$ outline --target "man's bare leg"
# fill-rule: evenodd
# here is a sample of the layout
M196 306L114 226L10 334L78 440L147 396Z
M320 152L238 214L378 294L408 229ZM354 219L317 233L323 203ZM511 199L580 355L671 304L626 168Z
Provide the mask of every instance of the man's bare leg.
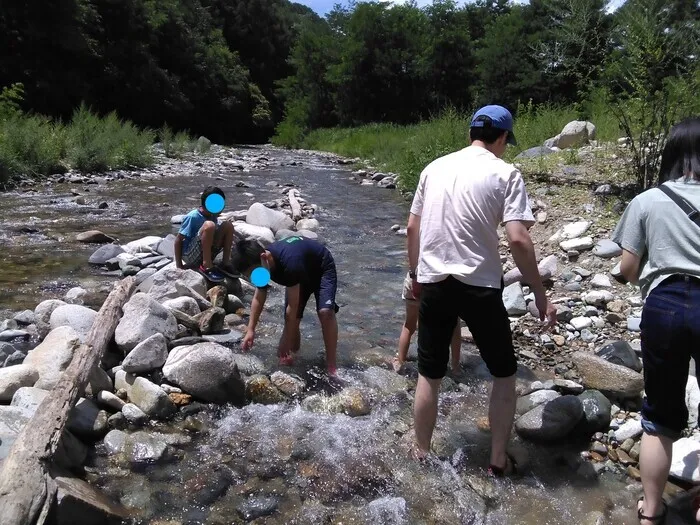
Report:
M338 331L337 318L335 312L331 309L322 309L317 312L321 324L326 354L326 358L327 370L331 375L335 375L337 368L336 358L337 350Z
M507 466L507 455L506 451L512 428L516 408L515 375L512 376L504 378L494 378L489 407L489 423L492 435L491 457L490 464L503 469Z
M425 457L430 451L430 447L432 436L436 422L438 409L438 398L439 390L442 379L430 379L419 374L415 395L414 410L415 431L419 457Z

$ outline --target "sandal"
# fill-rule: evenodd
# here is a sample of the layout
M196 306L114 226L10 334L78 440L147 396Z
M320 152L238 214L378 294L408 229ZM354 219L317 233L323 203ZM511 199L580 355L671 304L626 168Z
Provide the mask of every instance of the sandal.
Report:
M662 512L655 516L645 516L642 511L642 506L639 505L644 501L644 497L638 498L637 504L638 508L637 515L639 521L645 520L649 521L658 525L663 525L666 519L668 508L666 502L662 500L663 508Z
M504 467L499 467L493 464L489 465L487 472L489 475L500 478L505 477L511 476L517 472L517 465L512 455L506 452L506 463Z

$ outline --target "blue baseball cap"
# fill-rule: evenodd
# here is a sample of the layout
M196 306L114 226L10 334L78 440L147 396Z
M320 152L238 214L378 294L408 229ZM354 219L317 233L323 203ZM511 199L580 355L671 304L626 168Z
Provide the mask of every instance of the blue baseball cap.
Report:
M476 112L473 117L471 123L471 128L490 127L508 131L507 143L513 145L517 145L513 130L513 119L511 113L504 107L497 105L489 105L483 107Z

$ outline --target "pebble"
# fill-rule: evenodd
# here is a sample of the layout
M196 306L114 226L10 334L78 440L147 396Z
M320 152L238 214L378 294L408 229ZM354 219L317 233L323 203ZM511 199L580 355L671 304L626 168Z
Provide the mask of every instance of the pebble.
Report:
M627 329L630 331L635 332L639 332L641 331L640 324L641 322L641 318L637 317L629 317L627 321Z
M608 454L608 450L607 446L599 441L595 441L591 446L590 451L593 452L600 454L601 456L605 456Z
M637 481L641 481L641 474L639 469L631 465L629 465L626 470L628 476L633 479Z

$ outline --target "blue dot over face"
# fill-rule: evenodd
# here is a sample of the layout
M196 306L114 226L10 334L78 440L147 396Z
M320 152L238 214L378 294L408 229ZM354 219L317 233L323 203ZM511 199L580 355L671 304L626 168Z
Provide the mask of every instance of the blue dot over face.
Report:
M221 195L217 194L212 194L206 197L204 205L206 211L214 215L218 214L222 212L225 206L225 199Z
M270 273L266 268L262 267L257 267L251 274L251 281L253 285L259 288L267 286L269 283L271 278Z

